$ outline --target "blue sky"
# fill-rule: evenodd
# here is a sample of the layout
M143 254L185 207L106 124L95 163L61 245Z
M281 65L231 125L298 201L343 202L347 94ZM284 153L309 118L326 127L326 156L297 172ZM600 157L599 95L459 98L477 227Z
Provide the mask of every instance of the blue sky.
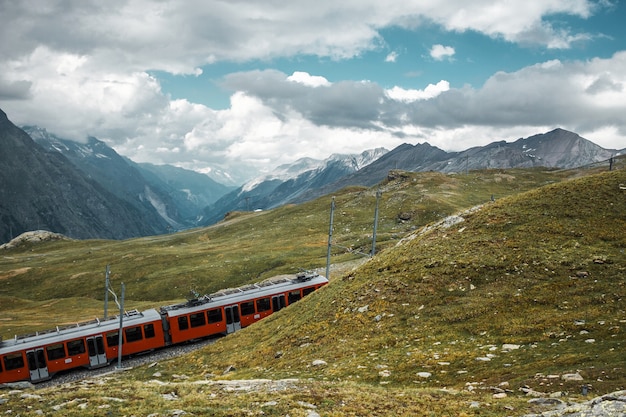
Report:
M226 61L204 66L201 75L175 75L160 71L150 72L161 81L163 90L174 98L187 99L217 109L228 108L231 91L220 86L222 78L229 73L248 71L256 69L276 69L288 74L305 69L311 74L320 75L332 82L344 80L371 80L385 88L401 85L406 88L418 89L442 79L449 81L452 88L460 88L467 84L480 86L497 71L512 72L535 63L556 59L564 61L573 60L583 60L595 57L610 58L617 48L626 47L626 2L616 2L587 19L562 13L544 18L557 28L573 29L593 35L594 39L580 41L575 46L566 48L546 48L541 45L518 44L473 31L451 32L435 24L427 24L415 29L392 27L380 29L381 42L379 46L349 59L337 59L307 55L241 62ZM433 45L442 45L454 49L454 53L437 60L430 55Z
M403 143L429 143L450 152L503 139L509 141L561 127L575 132L606 148L626 148L626 56L625 1L541 0L512 1L414 0L383 2L371 0L337 2L328 0L280 2L189 0L34 1L34 5L0 0L0 107L17 125L36 124L64 138L82 140L90 134L106 142L120 153L138 162L167 163L198 171L238 184L302 157L325 158L334 153L357 153L376 147L393 148Z

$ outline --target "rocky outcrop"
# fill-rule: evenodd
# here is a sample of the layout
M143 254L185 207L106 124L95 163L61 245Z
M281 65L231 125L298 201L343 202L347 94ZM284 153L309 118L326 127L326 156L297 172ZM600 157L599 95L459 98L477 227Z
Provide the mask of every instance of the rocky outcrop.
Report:
M5 244L0 245L0 250L13 248L21 246L25 244L59 240L72 240L67 237L61 234L51 232L43 230L38 230L36 231L26 232L13 239L9 242Z
M614 417L626 415L626 390L624 390L597 397L589 401L581 403L567 403L561 402L557 404L557 410L544 411L538 414L528 414L523 417ZM553 406L553 403L549 403L545 406Z

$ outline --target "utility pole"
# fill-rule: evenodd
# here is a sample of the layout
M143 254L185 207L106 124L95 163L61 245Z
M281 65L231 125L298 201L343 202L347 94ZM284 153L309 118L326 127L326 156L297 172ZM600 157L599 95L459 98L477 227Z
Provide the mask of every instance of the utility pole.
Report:
M104 309L104 320L108 320L108 296L109 292L110 280L109 276L110 272L109 264L106 265L105 280L105 288Z
M332 238L333 224L333 220L335 204L335 197L332 197L330 215L329 229L328 238L327 259L326 270L326 278L330 280L330 262L331 254Z
M376 203L375 210L374 225L373 230L372 247L370 256L372 257L375 255L376 245L376 239L378 223L379 209L379 202L381 195L382 194L380 190L377 190L376 195Z
M118 340L118 364L117 369L121 369L122 352L123 338L123 328L124 306L125 289L125 285L123 282L121 285L121 295L120 310L120 314Z

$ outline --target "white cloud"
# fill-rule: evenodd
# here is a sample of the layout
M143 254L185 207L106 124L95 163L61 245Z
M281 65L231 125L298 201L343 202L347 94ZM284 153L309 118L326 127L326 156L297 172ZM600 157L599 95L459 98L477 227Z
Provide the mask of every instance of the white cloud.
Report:
M4 2L0 20L0 48L7 59L20 59L40 45L45 45L51 50L90 57L99 67L129 71L162 70L177 74L198 74L201 66L225 60L236 61L308 54L339 59L354 56L379 47L382 40L378 29L395 25L409 28L426 21L436 22L449 30L461 32L471 30L513 42L522 41L566 47L582 35L552 28L543 18L548 15L561 13L587 18L595 5L587 0L528 0L523 2L483 0L468 2L464 0L435 1L413 0L395 4L373 0L337 3L333 0L319 0L312 8L303 0L289 1L277 8L258 1L223 2L216 0L192 0L183 2L172 0L154 1L150 0L94 2L66 2L51 0L34 8L29 2Z
M386 56L385 61L386 62L388 62L395 63L398 57L398 53L396 52L391 52Z
M299 70L289 76L274 69L228 75L223 84L233 90L229 109L216 110L184 100L174 100L162 91L160 81L148 74L154 70L199 76L206 64L279 58L295 58L303 54L333 60L356 57L370 50L386 50L380 31L391 26L410 28L428 21L455 32L474 31L507 41L563 49L592 35L553 27L544 17L561 13L588 18L595 4L585 0L465 1L410 0L394 3L369 0L350 2L319 0L313 9L303 0L294 0L269 9L265 2L251 1L225 2L216 0L71 2L50 0L33 7L29 1L2 2L0 6L0 106L16 124L38 124L63 137L80 140L91 134L106 141L124 155L141 162L168 163L199 170L229 170L241 181L275 166L305 156L324 158L331 153L359 152L370 147L394 147L403 142L427 141L446 149L461 149L467 144L463 138L486 140L527 135L559 126L585 134L605 147L622 147L626 131L626 51L605 59L566 62L552 61L511 72L494 74L481 88L451 89L446 80L426 86L423 90L381 86L374 83L333 80ZM452 58L456 52L451 46L435 45L430 53L434 59ZM384 60L394 63L399 55L391 51Z
M450 46L445 46L440 44L436 44L431 47L429 52L430 56L434 59L438 61L448 58L452 57L455 53L455 49Z
M411 102L419 100L424 100L433 98L445 91L450 90L450 85L448 81L442 80L435 84L430 84L423 90L409 89L409 90L396 86L389 90L385 90L385 94L390 98L397 101L406 102Z
M328 86L331 84L325 77L321 76L313 76L306 72L296 71L291 76L287 77L287 80L305 85L311 87Z

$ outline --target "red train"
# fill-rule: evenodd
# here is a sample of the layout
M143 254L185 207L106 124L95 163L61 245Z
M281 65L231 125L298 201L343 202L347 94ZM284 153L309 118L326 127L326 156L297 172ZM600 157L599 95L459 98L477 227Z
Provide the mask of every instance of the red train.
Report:
M249 325L299 300L328 282L327 278L314 273L300 273L294 277L277 279L219 292L191 300L184 303L161 307L159 311L152 309L141 312L134 310L123 314L122 355L126 356L213 335L231 333ZM20 337L0 342L0 383L28 380L32 382L39 382L49 379L56 373L79 367L92 369L109 365L118 356L120 317L115 317L107 320L97 320Z

